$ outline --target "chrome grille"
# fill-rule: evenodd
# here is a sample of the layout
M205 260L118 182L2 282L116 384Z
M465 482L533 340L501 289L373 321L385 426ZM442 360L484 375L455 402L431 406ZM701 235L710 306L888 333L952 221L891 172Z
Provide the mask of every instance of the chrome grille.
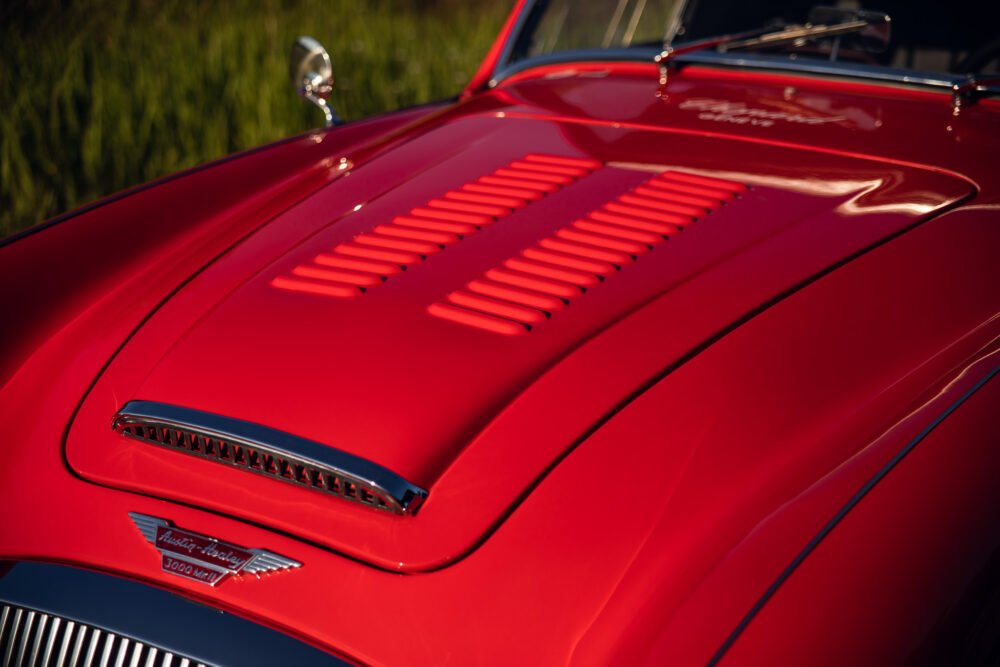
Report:
M97 667L204 667L203 663L194 662L190 659L131 638L59 616L11 604L3 604L0 608L0 651L3 667Z

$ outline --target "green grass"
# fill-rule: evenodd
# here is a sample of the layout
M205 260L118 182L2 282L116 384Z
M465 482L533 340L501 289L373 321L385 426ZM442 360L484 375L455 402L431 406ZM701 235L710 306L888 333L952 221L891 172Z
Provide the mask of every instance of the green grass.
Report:
M295 36L308 33L323 42L330 51L337 80L332 102L344 119L352 119L454 95L468 81L499 28L511 3L467 3L454 0L299 0L188 2L178 0L108 1L25 0L0 10L0 237L107 194L221 156L320 126L322 114L296 97L288 77L288 53Z

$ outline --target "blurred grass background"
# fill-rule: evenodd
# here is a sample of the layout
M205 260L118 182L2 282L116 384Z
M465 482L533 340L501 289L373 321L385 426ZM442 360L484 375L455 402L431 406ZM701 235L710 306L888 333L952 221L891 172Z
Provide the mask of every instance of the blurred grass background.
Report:
M332 103L344 119L349 120L454 95L469 80L500 27L513 1L467 2L456 0L219 0L200 2L171 0L0 0L0 237L110 193L221 156L298 133L322 124L322 114L297 98L288 77L288 55L292 41L301 33L317 37L330 51L337 81Z

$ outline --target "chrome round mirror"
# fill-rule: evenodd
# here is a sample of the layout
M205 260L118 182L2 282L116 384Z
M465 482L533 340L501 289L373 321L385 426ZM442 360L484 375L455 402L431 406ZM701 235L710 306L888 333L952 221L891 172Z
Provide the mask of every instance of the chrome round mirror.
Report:
M312 37L302 36L293 43L290 61L290 74L294 85L300 96L319 107L325 114L325 125L329 127L342 122L327 101L333 90L334 79L330 56L324 47Z

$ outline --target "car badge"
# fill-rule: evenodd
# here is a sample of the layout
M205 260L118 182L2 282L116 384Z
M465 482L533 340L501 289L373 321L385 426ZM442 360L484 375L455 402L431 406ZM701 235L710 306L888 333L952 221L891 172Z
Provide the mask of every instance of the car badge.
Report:
M220 541L214 538L178 528L171 521L130 511L129 515L142 535L161 553L161 566L163 571L215 587L231 575L252 574L256 576L301 567L302 563L263 549L250 549Z

